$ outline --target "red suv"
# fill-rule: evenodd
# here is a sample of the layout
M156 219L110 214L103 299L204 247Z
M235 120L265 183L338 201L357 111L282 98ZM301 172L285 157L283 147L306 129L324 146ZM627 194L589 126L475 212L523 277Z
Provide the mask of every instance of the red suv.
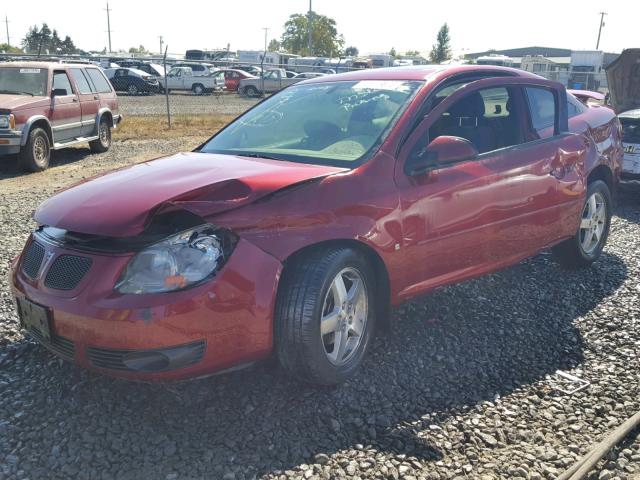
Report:
M390 307L435 288L503 268L551 246L559 263L572 268L588 266L599 257L606 242L622 157L620 126L611 109L582 104L559 84L519 70L496 67L455 67L424 66L361 71L323 77L296 84L258 104L197 149L112 172L63 191L43 203L34 214L39 225L10 269L21 324L37 339L60 356L106 374L149 380L199 376L249 364L274 352L285 370L302 379L323 384L340 383L355 372L371 343L375 327L388 320Z
M87 141L93 152L103 152L109 149L111 142L111 130L123 119L118 112L117 98L110 83L99 68L83 64L22 62L0 64L0 156L19 153L22 167L29 171L40 171L48 168L51 151Z

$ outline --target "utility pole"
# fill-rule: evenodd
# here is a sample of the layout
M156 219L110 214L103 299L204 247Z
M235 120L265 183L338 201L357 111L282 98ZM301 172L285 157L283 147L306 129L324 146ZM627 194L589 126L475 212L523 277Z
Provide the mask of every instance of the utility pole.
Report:
M608 14L607 13L603 11L604 12L599 12L599 13L601 16L599 28L598 37L596 46L596 50L599 50L599 46L601 37L601 31L603 26L605 25L604 20L604 16Z
M108 35L108 39L109 53L113 52L112 51L111 37L110 18L110 10L108 2L107 1L106 8L107 15Z
M312 56L312 4L312 0L309 0L308 22L308 56Z
M264 32L265 30L264 43L264 50L265 54L266 54L268 46L267 42L267 38L269 29L268 27L263 27Z
M163 37L161 34L159 37L158 35L159 41L160 49L159 51L162 56L163 50Z
M5 14L6 33L7 37L7 45L11 46L10 42L9 29L8 25L9 21L8 22L8 18Z

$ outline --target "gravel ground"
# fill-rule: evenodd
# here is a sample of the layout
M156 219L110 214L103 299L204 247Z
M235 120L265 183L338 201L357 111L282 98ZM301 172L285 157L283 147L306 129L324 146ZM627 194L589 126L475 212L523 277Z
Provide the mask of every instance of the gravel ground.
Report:
M292 382L269 363L247 370L196 381L160 385L123 382L88 373L61 361L21 336L6 282L6 264L21 248L33 224L29 217L37 204L60 187L103 170L189 146L176 141L120 142L107 154L86 156L86 149L57 152L54 167L45 173L23 176L10 164L0 167L0 473L0 479L18 478L149 479L359 478L420 479L471 478L552 479L574 462L609 430L640 409L640 279L640 194L632 188L620 197L608 245L602 259L588 271L564 272L545 253L498 273L438 291L397 310L392 330L377 339L361 372L341 388L317 388ZM635 434L608 456L591 478L605 479L639 479L640 469L640 441ZM559 393L552 378L558 369L592 382L587 389L571 395Z
M213 95L198 96L190 94L172 93L169 97L172 115L197 115L208 114L239 115L255 104L260 99L254 99L242 97L235 93L225 93L219 96ZM166 100L164 95L142 95L134 96L119 94L118 98L120 111L125 117L129 115L166 115Z

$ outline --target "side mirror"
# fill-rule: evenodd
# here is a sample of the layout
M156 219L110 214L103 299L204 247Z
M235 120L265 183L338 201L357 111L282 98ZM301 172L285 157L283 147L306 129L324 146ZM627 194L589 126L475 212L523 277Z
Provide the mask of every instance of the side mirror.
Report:
M63 88L57 88L52 90L51 95L53 97L60 96L64 96L68 95L67 90Z
M458 162L475 158L478 154L478 150L471 142L463 138L454 136L438 136L427 147L411 155L408 160L405 169L408 176L415 176L422 175L437 168Z

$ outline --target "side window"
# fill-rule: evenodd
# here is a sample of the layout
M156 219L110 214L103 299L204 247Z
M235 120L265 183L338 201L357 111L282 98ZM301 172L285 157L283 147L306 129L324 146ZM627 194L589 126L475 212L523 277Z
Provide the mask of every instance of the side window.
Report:
M463 138L473 143L480 154L523 143L522 117L518 111L516 99L520 90L516 88L495 87L471 92L454 103L434 122L429 130L428 142L440 136L453 136Z
M112 90L109 82L100 71L94 68L86 69L86 72L91 79L96 88L97 92L102 93L110 93Z
M79 93L84 94L88 94L92 93L92 89L84 75L81 69L77 68L71 68L70 71L78 89Z
M567 94L567 99L568 117L571 118L576 116L584 112L586 108L580 101L573 97L569 94Z
M66 72L64 71L54 71L53 76L53 85L52 89L63 89L67 91L67 95L73 95L73 90L70 81Z
M531 126L539 138L547 138L554 135L555 116L556 108L554 95L550 90L536 87L526 87L525 92L530 113Z

